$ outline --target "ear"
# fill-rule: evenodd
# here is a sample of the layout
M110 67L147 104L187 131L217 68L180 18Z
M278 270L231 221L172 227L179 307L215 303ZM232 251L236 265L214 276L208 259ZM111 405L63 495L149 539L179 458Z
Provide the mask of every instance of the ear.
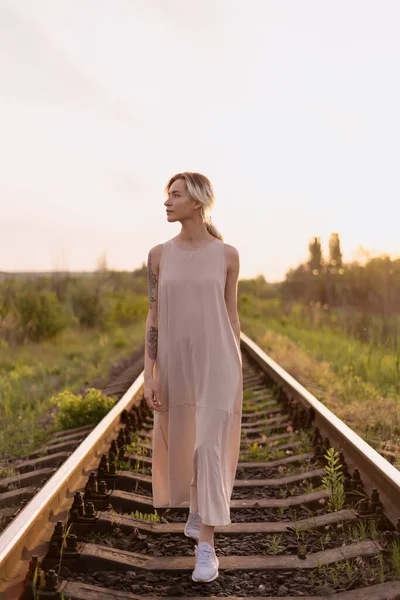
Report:
M193 200L194 204L194 208L197 209L201 209L202 205L202 203L198 201Z

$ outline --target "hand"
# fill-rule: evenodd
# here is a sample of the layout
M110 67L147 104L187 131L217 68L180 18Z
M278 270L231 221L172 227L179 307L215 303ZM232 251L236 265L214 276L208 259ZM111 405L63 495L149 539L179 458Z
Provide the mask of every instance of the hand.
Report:
M156 381L153 377L148 379L144 383L144 397L150 409L153 409L160 412L162 408L160 398L159 389Z

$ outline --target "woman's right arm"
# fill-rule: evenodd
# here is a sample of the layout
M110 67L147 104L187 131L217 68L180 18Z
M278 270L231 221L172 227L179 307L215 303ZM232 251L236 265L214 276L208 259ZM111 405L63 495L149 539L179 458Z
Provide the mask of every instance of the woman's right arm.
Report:
M150 249L148 254L147 269L148 287L149 307L146 321L145 340L144 373L145 397L151 408L160 409L158 394L153 377L154 365L156 361L158 345L158 289L159 269L162 251L162 243Z

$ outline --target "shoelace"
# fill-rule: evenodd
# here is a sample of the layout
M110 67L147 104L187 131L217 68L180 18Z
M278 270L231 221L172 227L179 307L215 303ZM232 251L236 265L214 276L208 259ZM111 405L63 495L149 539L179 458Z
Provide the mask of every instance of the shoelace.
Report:
M196 552L197 560L198 564L208 564L209 559L213 556L214 552L212 548L205 547L201 547L201 549L200 550L198 546L196 546Z

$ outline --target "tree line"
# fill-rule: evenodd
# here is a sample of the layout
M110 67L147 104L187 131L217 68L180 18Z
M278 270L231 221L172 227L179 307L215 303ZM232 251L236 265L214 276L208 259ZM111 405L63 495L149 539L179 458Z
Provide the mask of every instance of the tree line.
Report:
M301 314L306 322L309 309L335 315L336 322L346 331L362 339L371 339L372 329L376 340L390 340L397 345L397 332L400 328L400 259L393 259L386 255L368 259L363 265L356 261L344 262L338 233L332 233L329 239L327 256L324 256L320 237L313 237L308 244L308 257L306 261L288 270L283 281L278 283L268 283L263 274L251 279L239 279L239 296L250 295L266 300L275 299L275 313L288 314L294 305L303 307ZM0 282L0 339L12 344L21 343L28 340L37 341L56 335L60 330L72 325L99 327L105 330L114 326L128 324L138 318L143 318L147 312L147 266L144 261L140 268L131 271L115 271L108 268L106 258L102 257L98 262L95 272L82 274L56 271L52 273L25 276L3 273ZM335 320L331 317L317 321L330 323Z
M329 240L328 255L324 260L320 238L314 237L309 243L309 258L305 263L289 270L281 287L282 298L327 304L330 308L345 307L351 307L387 318L400 313L400 259L394 259L387 255L371 258L361 265L357 260L344 264L338 233L332 233Z
M327 256L324 255L320 237L313 237L308 244L308 257L306 261L288 270L283 281L276 284L269 284L262 275L252 280L245 280L239 283L239 288L242 292L251 293L263 299L274 298L282 300L282 310L287 313L294 303L336 315L347 333L351 333L360 339L371 340L371 330L374 330L374 339L383 342L390 339L397 347L400 312L400 259L386 255L367 258L363 264L356 260L349 262L343 260L339 233L332 233L329 239Z

